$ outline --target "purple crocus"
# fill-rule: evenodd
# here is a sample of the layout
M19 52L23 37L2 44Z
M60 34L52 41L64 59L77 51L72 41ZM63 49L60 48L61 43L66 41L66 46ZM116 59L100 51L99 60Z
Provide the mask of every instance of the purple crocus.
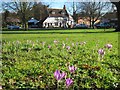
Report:
M60 70L56 70L54 73L54 77L57 78L55 79L59 81L60 80L66 76L66 73L64 72L60 73Z
M69 50L70 50L70 46L66 46L66 49Z
M0 90L2 90L2 86L0 84Z
M66 86L67 88L71 85L73 84L73 80L69 78L67 79L66 80Z
M102 49L99 49L98 52L99 55L104 55L105 53L106 52Z
M56 40L54 40L54 43L57 44L59 42Z
M104 46L109 49L113 47L112 46L111 44L108 44Z
M74 66L70 66L68 67L71 73L75 72L76 69L78 69Z
M45 44L45 42L42 42L43 47Z
M76 42L76 46L77 45L80 43Z
M48 46L49 50L51 47L49 44Z
M65 77L66 75L65 71L64 73L63 71L61 74L61 79Z

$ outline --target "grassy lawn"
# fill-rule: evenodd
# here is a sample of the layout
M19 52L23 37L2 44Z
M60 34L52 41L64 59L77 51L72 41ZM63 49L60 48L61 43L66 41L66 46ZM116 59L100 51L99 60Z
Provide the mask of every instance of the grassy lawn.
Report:
M3 74L2 76L3 80L1 84L5 89L22 88L33 88L37 89L44 88L49 88L54 89L58 88L62 89L67 88L70 90L76 89L79 88L120 88L120 82L119 78L120 70L120 64L118 54L118 32L113 32L112 28L111 30L107 29L105 31L102 29L94 29L96 30L88 29L82 29L84 30L78 29L73 29L69 30L40 30L18 31L3 31L2 34L2 60L3 66L2 70ZM59 70L66 73L65 77L63 77L58 83L55 77L54 72L57 70ZM69 78L73 80L73 83L68 86L70 87L66 87L65 83L67 79L65 78ZM76 67L76 71L75 69L73 73L69 71L69 67L72 66ZM101 56L98 52L99 49L103 49L105 53ZM113 48L108 48L104 46L107 44L111 44Z
M3 31L2 39L5 40L11 41L12 39L12 41L17 40L42 40L43 42L43 40L47 41L45 40L50 41L55 39L62 40L66 40L66 38L69 38L71 40L88 40L86 41L91 40L99 39L104 40L102 39L107 40L111 40L111 41L115 40L113 39L118 40L117 37L118 39L118 33L112 32L114 30L107 30L105 31L102 29L90 30L92 29L88 30L90 29L87 30L85 29L83 30L42 30L38 31L40 30L33 31L35 30L29 31Z

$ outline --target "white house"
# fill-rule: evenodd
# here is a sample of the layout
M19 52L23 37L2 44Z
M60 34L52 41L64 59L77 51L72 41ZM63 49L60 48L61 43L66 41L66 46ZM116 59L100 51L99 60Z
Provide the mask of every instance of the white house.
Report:
M71 15L69 15L66 9L65 4L63 8L64 9L50 9L52 8L48 9L48 13L49 15L47 18L43 23L43 27L48 28L57 27L66 28L71 27L74 23L74 21Z

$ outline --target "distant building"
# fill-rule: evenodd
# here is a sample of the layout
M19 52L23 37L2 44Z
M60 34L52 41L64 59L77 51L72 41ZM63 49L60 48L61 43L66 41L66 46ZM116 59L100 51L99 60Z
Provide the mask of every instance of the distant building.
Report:
M49 16L47 18L43 23L43 27L48 28L55 28L53 27L60 28L71 28L73 26L74 22L74 21L71 15L69 14L68 13L66 9L65 4L63 8L64 9L53 9L49 8L48 11Z
M81 24L85 24L89 26L90 26L90 22L89 17L81 16L78 17L78 22L76 23ZM100 21L100 19L98 19L95 23L101 22Z
M20 19L19 18L7 17L6 22L10 24L16 24L20 23Z
M88 19L84 17L78 17L78 22L76 23L81 24L83 24L90 25L89 19Z
M114 12L109 12L104 15L101 20L101 22L107 22L114 26L117 25L118 20L117 17L117 13L116 15L117 11L112 11Z
M39 22L41 22L33 18L31 18L28 22L28 28L38 28L39 26Z

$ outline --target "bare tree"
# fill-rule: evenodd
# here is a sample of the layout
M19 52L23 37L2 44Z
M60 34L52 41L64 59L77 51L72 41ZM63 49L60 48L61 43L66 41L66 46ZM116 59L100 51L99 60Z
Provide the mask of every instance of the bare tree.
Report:
M75 22L77 22L78 16L77 15L80 11L81 10L80 3L78 2L72 1L74 2L67 2L66 5L69 12L73 15L73 20L74 18Z
M2 26L5 27L6 27L7 23L7 17L9 16L10 12L9 11L5 9L3 13L2 14Z
M118 23L118 25L115 31L120 31L120 0L119 0L115 2L113 1L115 0L110 0L111 2L112 3L116 6L117 10Z
M110 3L106 2L80 2L81 4L81 11L85 16L85 17L89 18L90 23L90 27L94 28L94 25L96 21L100 18L101 18L102 15L106 13L102 11L106 11L108 8L109 7L110 9Z
M50 5L45 5L41 2L34 2L33 8L32 9L33 17L38 20L40 20L40 25L39 23L40 26L38 27L42 27L43 21L48 17L48 13L47 9L49 6Z
M9 2L5 3L2 4L3 8L5 8L12 11L17 13L19 17L20 18L23 25L23 27L26 31L27 29L27 23L26 25L29 15L30 17L30 12L33 5L33 2L27 2L27 0L25 0L25 2L22 1L24 0L13 0L13 2Z

